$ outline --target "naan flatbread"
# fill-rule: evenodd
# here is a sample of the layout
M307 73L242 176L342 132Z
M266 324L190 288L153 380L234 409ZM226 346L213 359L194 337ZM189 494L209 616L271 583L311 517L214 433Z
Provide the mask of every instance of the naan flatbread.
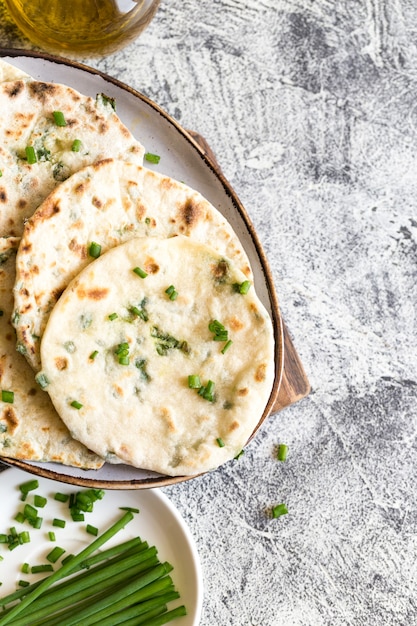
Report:
M271 321L252 286L246 294L241 294L239 286L246 282L246 277L233 262L210 247L183 236L166 239L137 238L113 248L82 270L65 291L51 313L41 343L42 373L48 382L47 390L58 412L74 436L110 462L115 460L168 475L191 475L210 470L235 457L249 439L265 408L271 392L274 376L274 341ZM201 385L190 389L188 376L199 376ZM222 326L228 337L221 335Z
M0 391L13 392L14 396L13 403L3 401L0 393L0 457L13 458L23 460L56 462L83 468L97 469L103 465L103 460L71 437L67 428L57 414L48 396L35 381L34 373L22 355L15 351L16 342L15 333L10 321L13 308L12 290L15 277L15 257L19 239L11 237L0 239Z
M17 274L15 290L15 309L14 320L19 348L36 371L40 369L39 342L49 315L58 298L73 277L92 260L88 253L91 242L100 243L103 252L121 243L138 236L167 238L180 234L211 245L220 253L232 259L247 277L251 277L250 265L242 245L225 217L198 192L167 176L137 165L118 160L111 159L97 163L78 172L55 189L26 223L17 259Z
M55 187L79 169L98 160L111 156L142 164L144 150L142 146L121 122L108 99L102 96L94 100L64 85L30 80L0 82L0 236L21 236L24 222ZM54 112L63 112L65 125L60 127L55 120ZM31 165L26 151L28 147L34 150L37 161ZM73 148L75 139L80 141L77 152Z

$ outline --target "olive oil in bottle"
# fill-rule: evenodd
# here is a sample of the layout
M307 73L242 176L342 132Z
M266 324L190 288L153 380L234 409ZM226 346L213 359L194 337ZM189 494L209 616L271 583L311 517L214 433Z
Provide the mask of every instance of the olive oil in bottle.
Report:
M110 54L130 43L146 28L157 10L160 0L4 0L12 18L20 29L33 43L46 50L68 56L86 55L95 56Z

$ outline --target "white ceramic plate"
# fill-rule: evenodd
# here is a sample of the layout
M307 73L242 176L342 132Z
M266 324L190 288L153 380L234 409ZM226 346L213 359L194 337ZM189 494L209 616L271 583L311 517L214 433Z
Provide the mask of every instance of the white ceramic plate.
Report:
M30 51L2 49L0 54L5 60L26 72L35 79L66 84L85 94L95 98L99 92L116 99L117 113L121 120L148 151L160 155L160 162L157 166L146 165L172 177L183 181L203 194L228 220L241 240L252 266L256 291L272 318L275 336L276 377L270 398L263 414L259 416L259 422L255 432L272 410L277 398L283 370L283 333L277 298L270 269L254 228L242 204L214 162L184 129L154 102L120 82L91 68L63 59ZM86 471L50 463L32 463L3 459L9 464L41 476L80 485L120 489L138 489L173 484L190 478L162 476L158 474L122 465L105 465L99 470Z
M68 505L53 500L55 492L75 493L79 488L38 477L39 488L29 494L26 502L33 504L33 495L37 493L48 499L45 509L39 509L43 522L41 529L35 531L28 523L18 524L14 519L17 512L23 509L24 504L20 499L19 485L33 478L30 474L13 467L0 473L0 494L1 510L0 533L8 533L11 526L15 526L17 531L29 530L31 539L30 543L24 544L9 552L6 544L0 544L0 555L5 558L0 563L0 597L12 592L17 588L17 582L22 579L32 582L46 575L23 574L20 570L23 563L34 565L48 562L45 557L56 544L65 549L68 554L78 552L88 545L94 538L86 532L85 526L88 522L103 532L121 516L120 506L140 508L140 513L102 549L138 536L157 547L160 561L169 561L174 567L171 576L181 597L171 607L185 604L188 614L174 622L180 626L198 626L200 620L203 595L203 588L201 568L194 542L184 521L166 496L157 489L137 491L126 490L118 491L107 491L103 499L96 502L93 512L85 514L85 522L73 522L68 513ZM64 529L52 527L54 517L67 520ZM50 529L55 532L56 542L50 542L48 536Z

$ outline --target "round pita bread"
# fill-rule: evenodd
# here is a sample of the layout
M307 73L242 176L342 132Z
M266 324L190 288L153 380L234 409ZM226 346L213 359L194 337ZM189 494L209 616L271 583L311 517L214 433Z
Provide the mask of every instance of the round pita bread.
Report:
M14 330L10 322L13 306L12 289L15 277L15 260L18 238L0 238L0 390L13 392L14 398L12 403L2 401L0 394L0 457L24 460L61 463L87 469L97 469L103 465L103 460L71 437L67 428L56 412L48 396L35 381L34 372L15 348L16 339Z
M21 236L24 222L55 187L77 170L98 160L111 156L138 163L142 162L144 149L121 122L108 99L101 95L94 100L64 85L24 79L0 83L0 236ZM55 120L54 111L63 113L65 125L60 127ZM26 152L27 147L34 149L36 161L31 164ZM80 140L79 151L73 150L73 140Z
M58 412L74 437L110 462L117 461L172 476L193 475L210 470L235 457L250 437L264 410L271 392L274 376L274 342L271 320L252 287L245 295L238 288L247 278L233 262L210 247L183 236L166 239L135 238L110 250L81 271L64 292L51 313L41 343L42 373L49 383L46 388ZM199 376L200 384L193 380L197 388L190 388L188 376Z
M251 277L250 265L242 245L225 217L198 192L167 176L134 164L118 160L109 159L87 167L72 176L54 190L26 223L17 258L17 273L15 289L15 309L14 320L19 348L36 371L40 369L39 342L49 315L60 295L73 277L93 259L88 253L91 242L100 244L103 252L130 239L140 236L165 238L180 234L211 245L220 253L232 259L247 277Z

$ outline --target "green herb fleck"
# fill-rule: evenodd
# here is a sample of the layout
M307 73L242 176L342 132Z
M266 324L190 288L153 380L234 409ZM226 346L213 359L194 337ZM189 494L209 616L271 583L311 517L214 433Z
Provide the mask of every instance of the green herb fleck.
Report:
M56 126L61 127L65 127L67 124L65 117L62 111L53 111L54 123L55 121Z
M93 241L90 245L88 251L89 256L90 256L95 259L99 257L101 253L101 245Z
M9 390L2 390L1 393L1 399L3 402L13 404L14 402L14 392Z
M72 142L71 150L74 152L79 152L82 146L82 143L80 139L74 139L73 144Z
M139 267L135 267L134 269L133 267L133 272L138 276L143 279L147 277L147 275L148 275L146 271Z
M287 506L283 503L277 505L272 508L272 516L273 518L277 518L288 513Z
M79 410L84 406L81 403L76 400L75 400L70 403L70 406L78 410Z
M37 158L35 150L33 146L26 146L25 151L26 157L28 164L34 164L37 162Z
M145 152L144 159L147 161L152 163L157 164L160 162L160 158L162 158L158 155L153 153L147 152L146 154Z
M282 462L286 461L287 457L288 450L288 446L285 444L279 444L277 451L277 460L281 461Z

